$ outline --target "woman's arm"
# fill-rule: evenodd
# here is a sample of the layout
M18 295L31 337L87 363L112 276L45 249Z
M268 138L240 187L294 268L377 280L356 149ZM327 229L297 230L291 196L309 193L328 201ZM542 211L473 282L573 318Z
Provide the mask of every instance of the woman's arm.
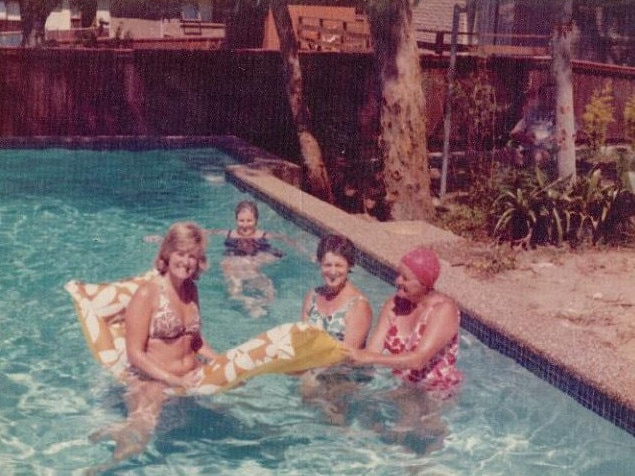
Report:
M197 353L201 356L209 361L216 360L221 354L217 353L205 340L201 338L202 340L202 346L198 349Z
M296 249L302 254L307 255L313 262L315 259L314 254L310 253L303 245L294 240L288 236L283 234L272 232L267 231L265 235L273 239L276 239Z
M207 235L226 235L232 230L224 229L206 229L202 231Z
M312 300L312 296L313 290L309 290L306 294L303 301L301 313L301 321L303 322L307 322L308 320L308 312L310 308Z
M423 335L416 349L410 352L386 355L368 351L351 353L351 358L357 363L378 365L396 369L412 369L421 368L448 344L458 332L459 323L458 314L458 309L452 301L447 300L435 305Z
M369 352L380 353L383 351L383 346L386 335L390 327L390 316L391 310L394 305L392 297L385 301L380 312L377 325L373 330L370 335L366 348Z
M359 349L364 347L372 322L372 310L370 305L366 298L357 300L359 301L348 311L345 319L346 321L344 344L353 348Z

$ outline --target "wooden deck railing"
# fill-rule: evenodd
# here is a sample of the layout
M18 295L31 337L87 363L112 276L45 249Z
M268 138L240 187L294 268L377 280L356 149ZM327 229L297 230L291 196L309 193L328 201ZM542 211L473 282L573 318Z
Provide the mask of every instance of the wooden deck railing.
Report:
M184 35L202 36L203 32L216 31L220 34L222 32L224 35L225 27L225 23L218 23L204 22L196 20L180 20L180 26L182 31Z
M365 19L349 21L301 16L298 20L297 33L299 49L304 50L327 51L355 51L366 52L372 50L369 25ZM485 55L526 56L543 56L548 54L549 36L525 34L485 34L458 32L457 52L462 52ZM417 41L418 47L422 50L432 51L439 55L450 52L451 46L451 31L443 31L423 29L416 29L416 33L419 38L424 38ZM499 44L503 42L509 43L511 38L515 44ZM430 39L426 40L427 35Z
M484 55L527 56L543 56L548 54L549 35L519 34L495 34L458 32L457 47L457 52L467 52ZM418 40L417 43L420 49L432 51L439 55L449 52L451 48L451 31L443 31L423 29L415 29L419 37L424 36L434 37L434 41ZM508 43L511 39L515 44L500 44L500 39Z
M364 20L344 21L340 20L319 18L300 16L298 20L297 34L299 46L298 44L299 49L304 50L354 52L365 52L371 50L370 33L368 23Z

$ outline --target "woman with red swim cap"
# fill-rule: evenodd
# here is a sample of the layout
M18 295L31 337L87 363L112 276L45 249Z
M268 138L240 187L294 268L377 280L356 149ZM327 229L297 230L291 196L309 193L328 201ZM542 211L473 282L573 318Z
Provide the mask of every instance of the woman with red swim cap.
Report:
M456 366L458 350L458 333L460 321L460 312L456 303L449 297L434 290L434 285L440 273L440 264L436 254L427 248L421 247L408 252L400 261L396 282L397 292L385 302L380 312L378 322L369 339L367 347L363 350L348 349L349 358L356 364L371 364L392 368L394 374L410 385L439 395L443 397L451 395L462 377Z

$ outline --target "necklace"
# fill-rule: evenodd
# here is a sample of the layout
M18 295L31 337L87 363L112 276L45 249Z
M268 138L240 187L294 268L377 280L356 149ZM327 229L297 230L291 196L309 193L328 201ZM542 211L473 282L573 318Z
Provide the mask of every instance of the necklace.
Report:
M346 285L347 281L346 279L343 283L336 287L322 286L320 289L320 294L328 301L335 299Z
M396 315L408 315L416 308L417 304L412 302L407 299L399 297L394 297L394 311Z

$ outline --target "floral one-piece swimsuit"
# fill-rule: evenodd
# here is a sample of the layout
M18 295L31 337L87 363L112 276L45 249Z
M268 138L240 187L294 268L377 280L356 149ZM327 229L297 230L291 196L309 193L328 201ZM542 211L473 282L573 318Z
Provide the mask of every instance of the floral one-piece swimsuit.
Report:
M417 369L394 369L392 373L404 381L424 390L433 392L450 393L462 380L462 374L456 367L458 352L458 333L452 340L421 368ZM400 335L395 321L399 318L393 311L390 316L390 326L384 340L384 349L393 354L413 351L418 345L424 332L431 312L434 308L430 307L419 319L410 335Z
M311 298L311 304L307 312L307 322L312 325L323 329L336 339L340 341L344 341L346 323L345 319L347 312L361 300L365 300L365 297L361 295L355 296L349 300L339 309L328 315L325 315L319 312L316 301L317 294L314 289Z

